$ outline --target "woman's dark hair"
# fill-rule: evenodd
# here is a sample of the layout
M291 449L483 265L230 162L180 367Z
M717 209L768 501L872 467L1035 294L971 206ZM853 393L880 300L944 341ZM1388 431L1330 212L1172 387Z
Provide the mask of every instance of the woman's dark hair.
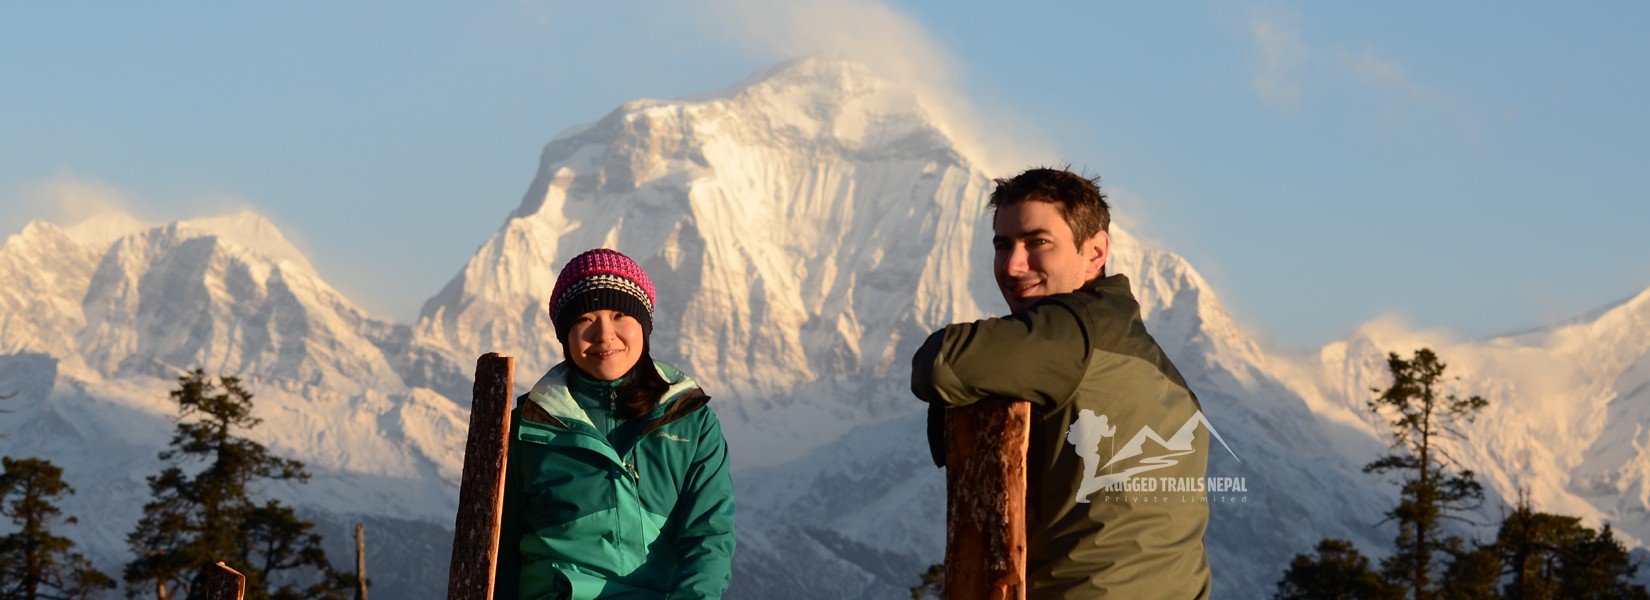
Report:
M627 421L645 417L657 406L670 386L669 382L665 381L654 364L649 351L650 342L644 338L642 353L637 362L626 375L625 381L617 387L616 410L617 416Z

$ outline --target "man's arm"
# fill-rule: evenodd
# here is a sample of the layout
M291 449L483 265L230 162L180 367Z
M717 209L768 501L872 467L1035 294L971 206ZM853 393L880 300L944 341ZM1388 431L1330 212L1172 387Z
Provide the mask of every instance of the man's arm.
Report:
M1071 307L1058 301L1044 301L1026 311L1001 318L952 325L931 334L913 358L912 393L930 404L926 426L932 460L937 467L946 466L945 407L967 405L992 396L1030 401L1043 407L1067 404L1083 375L1090 351L1089 334Z
M1071 307L1061 301L1044 301L1023 312L1004 317L951 325L932 334L913 357L911 390L916 396L934 406L962 406L993 396L1026 400L1043 407L1060 406L1067 402L1082 379L1090 350L1083 324Z

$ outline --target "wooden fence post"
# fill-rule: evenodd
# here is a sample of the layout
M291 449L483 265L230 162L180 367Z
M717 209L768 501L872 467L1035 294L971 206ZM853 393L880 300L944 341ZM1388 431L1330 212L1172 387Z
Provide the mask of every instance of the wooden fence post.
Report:
M355 528L356 556L356 593L355 600L368 600L368 585L366 571L364 532L364 523L358 522Z
M208 567L201 591L202 600L243 600L245 589L245 576L222 562L218 562L212 567ZM194 593L189 595L194 598Z
M502 515L504 479L507 455L507 441L509 411L513 393L514 358L491 353L478 357L469 429L464 461L449 578L448 600L491 600L493 591Z
M1029 441L1030 411L1029 402L992 398L968 406L946 409L947 463L947 544L945 562L944 599L949 600L1023 600L1026 596L1026 542L1025 519L1026 485L1026 453Z

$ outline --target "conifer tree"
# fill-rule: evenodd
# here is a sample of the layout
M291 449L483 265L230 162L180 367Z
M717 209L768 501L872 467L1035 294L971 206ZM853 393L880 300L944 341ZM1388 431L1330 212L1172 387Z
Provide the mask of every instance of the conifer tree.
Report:
M943 591L945 567L943 563L931 564L922 575L919 585L909 588L911 600L926 600L930 598L943 598Z
M1358 551L1351 541L1326 537L1318 543L1315 555L1297 554L1277 586L1274 600L1394 600L1402 597L1402 590L1385 582L1369 565L1369 560Z
M1650 600L1650 595L1644 586L1632 583L1638 567L1623 544L1615 538L1612 529L1607 523L1601 532L1581 525L1580 518L1534 511L1528 501L1521 498L1519 505L1504 519L1493 547L1511 575L1511 580L1505 587L1505 598L1518 600L1593 599Z
M1468 544L1458 537L1440 535L1440 521L1452 517L1449 513L1472 508L1482 501L1482 490L1469 469L1452 476L1455 465L1435 442L1446 435L1462 439L1458 424L1471 421L1488 403L1477 396L1462 399L1445 391L1444 365L1430 349L1421 348L1408 361L1389 353L1393 384L1367 404L1374 413L1390 418L1393 452L1365 466L1365 473L1402 472L1400 502L1387 516L1400 524L1394 554L1382 562L1381 589L1366 585L1375 575L1349 541L1326 539L1319 543L1317 556L1297 555L1278 585L1277 599L1404 597L1445 600L1569 600L1650 600L1650 592L1633 581L1639 567L1607 523L1600 532L1581 525L1580 518L1536 512L1521 492L1517 507L1504 517L1493 544ZM1433 558L1440 554L1449 556L1439 583L1432 584Z
M1386 515L1400 525L1394 553L1382 563L1384 576L1412 591L1416 600L1429 600L1435 592L1432 577L1434 554L1460 545L1460 540L1441 537L1441 520L1451 516L1447 513L1472 509L1482 501L1482 488L1470 470L1450 471L1457 466L1437 444L1443 436L1462 438L1458 424L1471 421L1489 403L1478 395L1462 399L1446 390L1445 365L1430 348L1420 348L1407 360L1391 352L1387 361L1394 381L1388 389L1371 388L1380 395L1366 403L1372 412L1390 419L1393 452L1365 465L1364 472L1381 474L1393 471L1402 472L1399 504Z
M274 456L262 445L239 435L262 422L253 416L252 396L235 377L220 377L215 384L199 369L179 378L180 386L169 395L179 404L180 418L169 448L159 456L172 465L147 479L154 499L145 505L142 518L127 539L136 556L124 569L131 595L152 584L160 597L182 598L182 594L171 595L170 588L199 589L208 567L221 560L247 577L245 598L252 600L299 598L343 598L347 578L332 568L321 549L321 536L312 532L313 524L299 519L291 508L271 499L260 504L250 497L250 485L259 481L308 481L303 463ZM303 588L299 575L308 572L315 583Z
M1504 570L1503 565L1493 548L1474 546L1470 547L1463 543L1456 543L1446 550L1451 558L1440 584L1438 595L1439 600L1500 600L1498 589Z
M62 600L86 598L95 592L115 588L114 580L95 569L83 555L73 551L73 541L52 534L51 529L62 513L54 501L75 491L62 480L62 469L47 461L37 458L15 459L6 456L0 460L5 470L0 475L0 514L10 519L20 530L0 538L0 600ZM75 524L77 520L72 516L60 520L65 524Z

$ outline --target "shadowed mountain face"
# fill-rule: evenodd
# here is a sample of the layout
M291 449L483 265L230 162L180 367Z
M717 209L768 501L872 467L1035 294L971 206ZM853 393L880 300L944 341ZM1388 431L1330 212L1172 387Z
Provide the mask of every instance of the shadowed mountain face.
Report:
M439 598L446 563L475 357L493 351L517 357L517 383L524 386L561 359L544 307L561 263L589 247L615 247L640 261L655 283L660 301L651 351L691 373L713 397L734 452L740 543L731 598L899 598L943 552L944 477L927 459L920 405L908 392L910 355L932 329L1004 310L990 276L988 195L994 173L982 172L908 91L857 64L811 57L774 66L717 93L671 101L635 101L549 142L522 203L410 325L372 319L329 286L269 222L252 213L145 228L123 222L90 235L36 222L1 245L0 392L18 392L7 404L0 453L48 457L83 491L62 505L82 523L68 531L111 574L128 558L124 540L148 494L142 477L156 472L176 415L166 393L186 368L242 376L264 422L251 436L311 466L311 483L268 490L319 519L341 566L352 522L368 522L368 569L384 598ZM1490 398L1490 411L1447 448L1493 490L1481 521L1495 518L1497 498L1527 487L1541 509L1609 521L1636 542L1650 536L1646 518L1650 405L1650 294L1553 329L1485 341L1451 342L1375 325L1304 358L1268 353L1232 322L1207 282L1184 260L1116 229L1111 271L1129 275L1151 330L1197 393L1212 432L1209 475L1242 482L1242 490L1212 493L1208 544L1219 597L1266 596L1291 556L1326 536L1352 539L1367 553L1381 555L1394 533L1378 524L1398 489L1359 471L1384 450L1383 423L1363 409L1370 388L1386 386L1384 354L1430 344L1462 379L1460 391Z

